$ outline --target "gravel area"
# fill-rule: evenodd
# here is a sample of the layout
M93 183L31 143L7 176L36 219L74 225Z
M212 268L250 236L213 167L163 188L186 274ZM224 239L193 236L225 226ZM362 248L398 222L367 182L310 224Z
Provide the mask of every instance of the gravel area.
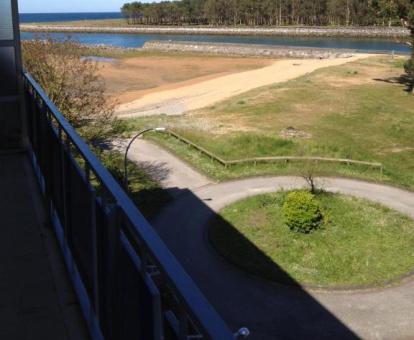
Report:
M367 37L376 38L381 37L385 38L402 37L408 37L410 34L409 30L401 27L340 27L336 28L318 27L222 27L176 27L154 26L134 26L112 27L65 26L57 24L23 24L20 26L22 31L47 32L81 32L112 33L131 33L186 34L204 34L227 35L253 35L288 36L304 36L327 37Z

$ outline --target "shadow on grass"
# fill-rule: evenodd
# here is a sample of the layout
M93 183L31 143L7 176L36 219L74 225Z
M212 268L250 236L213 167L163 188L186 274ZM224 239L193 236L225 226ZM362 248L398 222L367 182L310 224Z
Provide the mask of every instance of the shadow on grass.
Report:
M249 339L269 340L274 339L355 339L359 338L349 328L305 290L276 263L269 258L232 225L213 211L210 207L215 205L214 200L209 197L200 198L185 189L176 200L168 206L154 223L156 229L192 278L215 308L233 330L243 327L248 327L252 333ZM209 221L215 221L214 232L219 234L215 236L233 240L232 249L238 247L237 256L244 252L243 260L252 268L251 272L258 271L268 271L271 278L277 276L281 284L272 284L242 271L219 256L211 247L206 236Z
M397 84L404 85L405 87L404 91L411 93L413 88L413 83L409 76L404 74L400 75L402 76L396 77L392 77L383 79L379 78L374 78L375 81L388 83L391 84Z
M226 220L216 213L215 215L209 222L207 226L208 239L213 247L225 260L230 262L241 270L260 278L294 287L301 287L299 283L294 280L270 258L266 255L249 240L242 235L237 229ZM230 239L232 243L231 247L225 247ZM238 265L243 262L242 266Z

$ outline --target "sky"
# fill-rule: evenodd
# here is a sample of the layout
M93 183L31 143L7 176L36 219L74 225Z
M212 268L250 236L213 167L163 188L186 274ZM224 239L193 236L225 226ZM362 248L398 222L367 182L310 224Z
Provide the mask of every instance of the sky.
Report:
M51 13L74 12L113 12L118 11L124 3L128 2L128 0L18 0L19 6L19 11L22 13ZM143 1L144 2L155 2L153 0Z

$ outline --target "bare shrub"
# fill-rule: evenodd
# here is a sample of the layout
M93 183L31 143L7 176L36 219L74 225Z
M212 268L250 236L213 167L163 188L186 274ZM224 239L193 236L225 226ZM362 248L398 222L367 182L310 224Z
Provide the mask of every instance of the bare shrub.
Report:
M317 191L316 184L316 177L317 175L320 171L320 166L318 162L311 160L307 161L306 160L300 170L299 175L305 180L309 187L310 192L313 194Z
M86 54L86 48L79 43L69 38L63 41L57 41L51 38L45 40L37 39L23 42L23 59L25 68L43 88L52 101L56 105L66 118L88 142L94 143L106 138L116 124L113 114L115 103L105 99L105 84L98 74L99 67L98 63L82 56Z

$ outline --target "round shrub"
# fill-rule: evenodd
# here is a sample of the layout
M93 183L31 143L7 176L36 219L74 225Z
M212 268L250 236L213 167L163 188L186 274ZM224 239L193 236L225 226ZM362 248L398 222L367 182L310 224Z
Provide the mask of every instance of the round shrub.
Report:
M314 195L307 191L293 191L287 195L286 199L283 205L283 213L286 225L293 231L304 233L310 233L319 227L322 223L323 218L320 206Z

